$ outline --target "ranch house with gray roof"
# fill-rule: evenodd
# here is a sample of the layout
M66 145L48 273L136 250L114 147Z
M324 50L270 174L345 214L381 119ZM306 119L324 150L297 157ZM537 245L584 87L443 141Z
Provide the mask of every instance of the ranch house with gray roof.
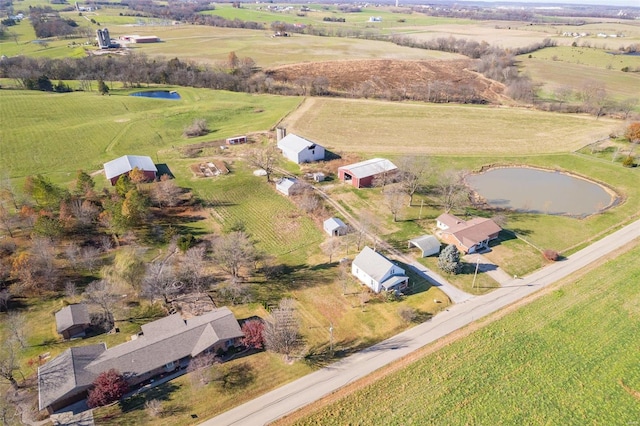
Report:
M243 336L239 323L228 308L223 307L202 315L185 320L177 313L141 326L142 331L131 340L109 349L103 344L72 348L38 368L39 402L40 408L53 412L85 398L89 387L100 373L113 369L123 374L130 386L135 386L160 374L173 372L188 365L190 359L206 352L223 351L240 344Z

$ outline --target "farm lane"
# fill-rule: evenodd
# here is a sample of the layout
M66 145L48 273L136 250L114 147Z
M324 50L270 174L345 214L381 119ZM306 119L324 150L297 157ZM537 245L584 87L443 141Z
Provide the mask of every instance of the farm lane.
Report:
M640 244L640 219L609 235L561 261L543 268L525 277L513 279L502 287L489 294L472 298L463 303L454 305L430 320L373 346L281 387L207 421L201 424L206 426L237 425L262 425L267 424L323 397L348 384L365 376L389 363L393 362L416 350L473 322L513 303L543 288L564 278L595 261L634 241Z
M475 297L463 291L452 285L444 278L440 275L422 265L415 260L404 254L371 232L365 229L365 233L370 240L374 242L374 246L380 247L392 254L394 258L406 264L411 266L413 270L424 278L433 285L437 287L445 293L453 303L460 303ZM315 186L311 186L315 191L337 211L342 215L349 224L358 229L362 229L362 226L356 218L337 202L330 197L326 192ZM289 175L286 171L279 169L280 172Z

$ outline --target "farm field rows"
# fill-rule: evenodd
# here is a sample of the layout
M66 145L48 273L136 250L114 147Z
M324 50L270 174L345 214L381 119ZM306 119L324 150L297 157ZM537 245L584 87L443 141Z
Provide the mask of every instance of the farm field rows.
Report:
M640 417L640 407L637 400L640 378L635 351L630 349L635 345L640 318L637 301L640 296L640 264L634 260L640 255L640 246L618 258L607 262L583 275L565 280L566 284L466 337L451 344L368 386L363 387L295 422L284 421L279 424L309 425L314 424L475 424L628 424Z

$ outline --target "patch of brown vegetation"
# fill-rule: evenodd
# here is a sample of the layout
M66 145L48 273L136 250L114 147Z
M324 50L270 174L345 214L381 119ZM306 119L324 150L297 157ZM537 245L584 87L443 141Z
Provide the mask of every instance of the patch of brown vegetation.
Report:
M337 94L361 95L365 92L375 93L374 97L385 96L424 99L428 97L437 102L449 102L499 103L505 99L503 85L470 70L472 60L446 60L412 61L386 59L382 60L363 60L316 62L287 65L267 70L266 73L276 81L302 86L305 79L310 80L322 77L328 79L328 91Z

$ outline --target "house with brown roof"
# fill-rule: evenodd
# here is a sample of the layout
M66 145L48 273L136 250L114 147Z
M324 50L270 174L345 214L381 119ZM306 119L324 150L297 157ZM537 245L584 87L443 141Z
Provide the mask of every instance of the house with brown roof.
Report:
M129 341L108 349L104 343L88 346L70 348L57 357L38 368L39 409L46 409L51 413L85 398L92 383L100 373L113 369L119 371L126 379L130 386L135 386L164 373L171 373L186 369L191 359L203 353L210 352L225 351L234 346L240 345L243 334L239 324L232 312L228 308L223 307L200 316L184 319L177 313L141 326L141 332Z
M487 248L490 241L498 238L501 227L492 220L485 218L475 218L465 221L451 214L442 214L436 220L437 228L440 229L440 234L441 238L445 243L456 245L460 251L467 254L481 251Z
M55 313L56 328L58 333L66 340L76 337L81 337L85 336L86 331L90 326L90 316L88 312L87 305L80 303L78 304L72 304L67 306Z

